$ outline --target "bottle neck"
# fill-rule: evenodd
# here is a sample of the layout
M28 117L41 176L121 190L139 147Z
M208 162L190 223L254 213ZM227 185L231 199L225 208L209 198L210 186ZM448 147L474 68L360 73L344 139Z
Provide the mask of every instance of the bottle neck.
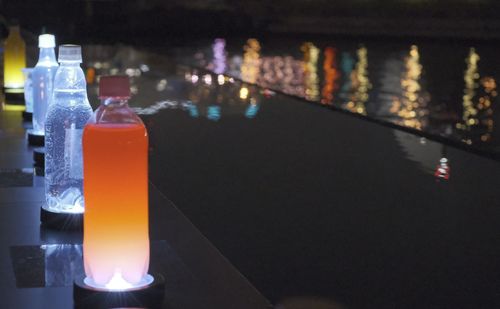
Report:
M9 27L9 35L7 38L7 40L11 39L12 40L22 40L21 35L21 29L18 27L20 26L13 26Z
M60 61L59 64L62 67L70 68L74 67L75 68L79 68L80 66L80 62L74 61Z
M20 27L18 26L13 26L9 27L9 35L20 35Z
M54 48L45 48L41 47L39 51L39 58L38 62L55 63L56 66L57 64Z
M141 120L128 105L129 97L105 97L101 99L101 104L95 113L95 124L120 124L124 125L137 124L143 124Z
M103 105L107 107L123 107L128 106L128 99L123 98L119 98L107 97L109 98L105 98L101 99L101 105Z

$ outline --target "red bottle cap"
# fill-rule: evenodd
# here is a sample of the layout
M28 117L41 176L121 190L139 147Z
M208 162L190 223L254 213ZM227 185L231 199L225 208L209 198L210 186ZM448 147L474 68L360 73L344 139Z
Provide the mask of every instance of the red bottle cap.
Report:
M115 98L130 98L131 94L130 93L130 84L128 76L118 75L114 75L110 76L104 76L100 77L99 86L99 97L100 99L112 97Z

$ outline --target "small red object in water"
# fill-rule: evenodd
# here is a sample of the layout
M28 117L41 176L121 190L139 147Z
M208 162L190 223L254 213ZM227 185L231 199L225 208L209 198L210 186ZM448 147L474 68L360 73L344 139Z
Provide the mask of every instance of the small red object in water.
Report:
M440 163L436 168L434 175L436 178L441 179L448 180L450 176L450 168L448 164L448 160L445 158L441 158L440 161Z
M262 92L262 95L263 93L264 97L269 98L275 95L275 92L271 90L267 89L264 89Z

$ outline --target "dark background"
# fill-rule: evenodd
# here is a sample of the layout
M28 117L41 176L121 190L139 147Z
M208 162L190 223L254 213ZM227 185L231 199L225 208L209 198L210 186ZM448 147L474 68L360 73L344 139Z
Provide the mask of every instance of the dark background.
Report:
M4 24L16 18L25 29L37 35L44 29L49 32L57 32L60 39L69 40L77 38L81 41L101 43L110 41L154 45L167 45L166 39L179 41L208 36L241 37L249 36L315 34L351 36L455 38L464 39L496 40L500 38L500 21L498 17L500 1L490 0L313 0L306 1L280 0L269 1L263 0L236 1L232 0L173 0L169 1L153 0L103 0L95 1L87 0L51 1L27 0L20 1L0 0L0 21Z

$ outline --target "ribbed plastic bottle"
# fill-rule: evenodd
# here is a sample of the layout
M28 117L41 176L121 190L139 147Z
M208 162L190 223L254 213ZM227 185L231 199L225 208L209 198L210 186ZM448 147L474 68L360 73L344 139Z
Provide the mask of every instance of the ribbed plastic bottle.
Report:
M61 45L59 49L59 61L60 65L54 79L54 87L52 100L47 112L45 124L45 179L46 205L45 209L53 212L74 213L84 212L83 183L82 136L84 127L92 115L92 109L88 101L85 76L79 64L82 62L81 47L77 45Z
M86 278L85 283L96 288L115 290L124 290L147 285L154 280L147 274L149 265L148 202L148 138L146 128L138 116L129 107L130 88L128 76L104 76L100 78L99 93L101 104L85 127L83 137L84 171L84 191L85 201L83 249Z
M40 48L38 61L32 72L33 98L33 134L44 136L46 114L52 95L54 77L58 67L55 54L55 37L50 34L43 34L39 36L39 48Z

